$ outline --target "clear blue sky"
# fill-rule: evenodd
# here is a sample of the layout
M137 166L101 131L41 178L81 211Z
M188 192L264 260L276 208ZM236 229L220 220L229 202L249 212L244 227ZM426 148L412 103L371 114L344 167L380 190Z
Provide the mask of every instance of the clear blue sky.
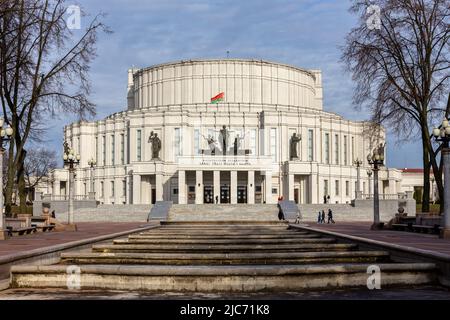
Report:
M92 65L91 74L93 89L91 99L97 106L97 119L101 119L115 112L126 109L127 69L132 66L144 67L163 62L201 58L224 58L228 49L232 58L254 58L270 60L323 71L325 110L335 112L354 120L368 119L367 113L355 111L351 103L353 85L350 75L345 73L342 65L339 61L340 51L338 47L344 43L344 38L356 21L348 12L349 1L335 0L183 0L79 0L78 2L88 14L93 15L100 12L106 13L105 23L113 30L113 34L101 35L98 44L98 56ZM389 167L421 167L421 144L400 142L390 135L387 143ZM75 120L68 116L56 120L52 129L48 131L46 144L60 153L63 139L63 126ZM88 23L92 16L81 19L82 25Z

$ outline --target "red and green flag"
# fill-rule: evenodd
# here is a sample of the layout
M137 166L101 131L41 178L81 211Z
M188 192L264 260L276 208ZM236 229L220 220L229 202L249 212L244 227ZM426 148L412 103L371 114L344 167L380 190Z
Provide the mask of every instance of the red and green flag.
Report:
M211 99L211 103L214 104L218 104L220 102L224 101L225 95L225 93L223 92L221 93L216 96L212 98Z

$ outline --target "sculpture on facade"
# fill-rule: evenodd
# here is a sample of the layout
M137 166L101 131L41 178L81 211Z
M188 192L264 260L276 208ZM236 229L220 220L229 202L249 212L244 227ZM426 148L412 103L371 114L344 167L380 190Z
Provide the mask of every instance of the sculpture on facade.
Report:
M298 156L297 147L300 141L301 141L301 137L299 137L295 132L291 138L290 145L290 160L294 160L299 158Z
M239 134L237 134L234 141L233 147L234 151L234 155L238 155L238 152L241 147L241 141L245 139L245 135L242 137L241 138Z
M158 160L160 159L159 154L161 150L161 141L156 132L155 134L152 130L150 137L149 138L149 143L151 143L152 147L151 146L152 152L152 160Z
M203 137L207 142L210 149L211 155L215 155L216 148L218 148L217 141L210 135L207 136L209 137L204 137L206 136L202 135Z
M222 148L223 154L224 155L226 155L227 151L229 138L230 134L225 125L224 125L222 129L220 131L219 138L219 142Z
M70 148L68 143L66 142L68 141L64 141L63 144L64 154L69 154Z

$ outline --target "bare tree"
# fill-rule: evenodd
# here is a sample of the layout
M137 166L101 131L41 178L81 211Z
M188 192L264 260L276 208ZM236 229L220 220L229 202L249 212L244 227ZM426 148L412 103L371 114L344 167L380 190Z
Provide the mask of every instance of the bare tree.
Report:
M39 149L35 149L28 151L25 159L24 166L24 174L26 181L26 186L28 189L32 189L39 185L44 179L48 178L51 170L57 168L57 157L56 152L46 149L43 148Z
M424 195L422 201L423 212L429 212L430 176L432 167L439 192L439 198L443 200L443 187L442 176L437 159L438 153L434 148L430 135L432 124L438 118L442 119L446 110L445 103L449 89L450 65L449 40L450 30L449 26L450 4L449 0L354 0L350 11L359 16L359 23L347 36L342 58L357 84L354 97L355 105L369 109L374 122L387 125L401 137L409 137L416 133L420 135L423 149L424 185ZM376 9L380 9L379 21Z
M98 32L110 32L101 21L101 16L96 16L78 36L66 24L67 8L66 0L2 0L0 7L0 101L6 121L14 130L14 135L9 147L8 176L5 195L6 212L10 214L11 198L16 176L19 186L19 193L25 193L24 177L25 173L24 164L26 154L25 146L34 133L44 130L40 123L45 123L45 119L64 112L76 114L82 119L95 114L95 106L87 99L90 92L90 82L88 76L90 64L96 55L96 45Z

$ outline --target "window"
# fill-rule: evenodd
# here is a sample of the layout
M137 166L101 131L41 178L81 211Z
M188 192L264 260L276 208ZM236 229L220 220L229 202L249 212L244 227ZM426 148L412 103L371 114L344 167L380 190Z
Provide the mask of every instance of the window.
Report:
M335 180L335 195L338 196L339 196L340 192L339 184L339 180Z
M278 189L276 188L272 188L272 194L278 194Z
M277 162L277 128L271 128L270 133L270 143L272 160L273 162Z
M344 151L343 149L344 153L344 165L348 165L348 148L347 150L348 146L348 138L345 134L344 139L344 147L343 145Z
M355 139L354 137L350 138L352 139L352 152L351 150L352 154L352 162L356 161L355 160Z
M115 182L113 181L111 181L111 197L115 197Z
M84 194L87 195L87 185L88 184L84 183Z
M313 149L314 139L314 130L310 129L309 131L308 129L308 161L313 161L313 155L314 147Z
M335 156L335 164L338 165L339 165L339 137L336 133L335 138L335 146L334 150Z
M111 165L115 165L115 135L111 135Z
M106 137L104 134L102 137L102 156L103 166L106 166Z
M325 162L326 164L330 164L330 137L329 133L326 133L325 136Z
M174 141L175 145L174 148L175 152L175 156L180 156L181 154L181 146L182 148L181 141L181 135L180 128L175 128L174 131Z
M101 191L100 189L101 193L101 196L103 199L104 195L104 183L102 180L100 184L101 184Z
M346 196L349 196L350 194L350 189L349 191L350 186L349 181L347 181L345 182L346 192Z
M127 187L126 180L123 180L122 183L122 196L125 197L126 197L127 192L126 191Z
M142 161L142 132L141 130L137 130L136 134L137 146L137 157L136 157L138 162Z
M363 182L363 193L367 194L366 183L367 182Z
M250 132L250 147L251 153L252 155L256 155L256 129L251 129Z
M174 188L176 189L173 189L173 193L174 195L178 195L179 193L179 192L178 188Z
M195 129L194 132L194 155L196 155L201 154L200 137L200 131L199 129Z
M98 150L99 152L98 143L98 137L95 137L95 153L96 157L95 159L98 163L99 159L99 154Z
M81 141L80 137L77 137L77 153L80 154L81 154L81 143L80 139Z
M328 180L324 180L324 196L328 196L329 195L329 191L328 184L329 184Z
M121 165L124 165L125 163L125 136L126 135L122 134L119 136L121 137L120 144L120 151Z

